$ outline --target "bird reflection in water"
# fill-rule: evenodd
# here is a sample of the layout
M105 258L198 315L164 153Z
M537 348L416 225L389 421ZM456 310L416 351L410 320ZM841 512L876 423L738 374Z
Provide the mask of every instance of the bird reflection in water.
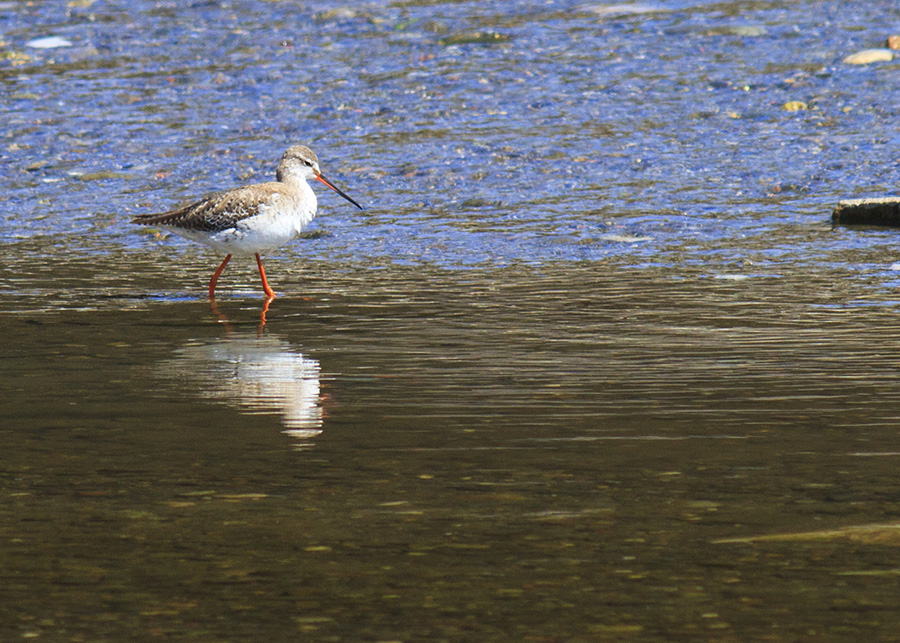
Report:
M284 428L283 433L296 440L296 446L300 448L310 446L311 440L322 432L323 418L320 387L320 367L318 361L307 357L279 338L267 335L233 332L221 339L193 343L178 349L176 357L165 364L165 370L179 379L192 380L202 388L204 397L223 401L249 413L280 413Z
M211 311L225 327L227 332L233 333L233 325L229 317L221 312L214 298L210 298L209 302ZM268 298L264 302L261 308L257 331L257 335L261 337L265 326L267 322L267 315L272 298Z

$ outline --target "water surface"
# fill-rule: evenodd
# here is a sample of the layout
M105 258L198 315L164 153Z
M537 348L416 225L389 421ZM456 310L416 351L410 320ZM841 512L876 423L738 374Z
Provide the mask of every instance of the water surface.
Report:
M196 641L267 640L891 640L896 634L898 400L900 330L894 231L830 228L829 213L839 198L892 194L896 181L896 63L848 66L843 56L881 43L895 16L887 5L832 2L598 4L557 2L535 6L498 3L376 3L336 10L333 5L273 3L72 3L68 6L2 4L0 239L0 333L6 338L0 361L0 634L11 640L111 641L155 637ZM175 238L161 238L127 223L133 213L163 210L216 189L269 179L284 147L311 144L328 176L367 207L361 214L327 193L308 237L265 257L276 298L265 314L252 261L234 261L222 277L215 309L204 298L206 281L221 258ZM26 43L53 35L72 45L41 50Z

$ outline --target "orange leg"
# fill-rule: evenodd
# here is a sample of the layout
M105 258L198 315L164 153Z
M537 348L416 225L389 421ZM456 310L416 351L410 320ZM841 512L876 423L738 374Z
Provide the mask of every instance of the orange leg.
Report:
M256 252L256 258L263 288L264 291L267 297L270 301L275 297L275 293L270 287L267 281L260 255Z
M215 300L215 290L218 279L224 269L230 260L232 256L231 254L228 254L213 275L210 281L209 286L209 296L210 300Z

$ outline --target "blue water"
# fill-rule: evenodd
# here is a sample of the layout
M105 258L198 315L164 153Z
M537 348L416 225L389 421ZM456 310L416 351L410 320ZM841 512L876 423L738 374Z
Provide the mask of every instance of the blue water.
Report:
M66 237L69 250L126 252L148 244L127 221L136 212L159 211L214 190L270 178L280 153L291 143L308 143L319 153L324 171L367 207L361 216L328 193L320 198L320 216L312 228L327 235L282 251L319 261L418 262L455 267L625 258L630 263L728 262L741 258L741 246L766 247L765 255L807 253L816 261L822 249L856 244L853 236L808 235L808 227L825 225L837 199L892 194L896 180L898 64L845 65L841 58L864 47L879 46L896 15L889 3L810 2L769 4L676 2L636 5L647 12L604 15L592 3L377 3L337 10L330 4L206 2L193 5L96 2L84 7L4 5L0 20L6 51L27 56L3 61L2 238L6 242L37 236ZM41 51L25 43L48 35L66 38L73 46ZM803 101L809 109L793 112L782 108L788 101ZM890 239L867 236L866 246Z

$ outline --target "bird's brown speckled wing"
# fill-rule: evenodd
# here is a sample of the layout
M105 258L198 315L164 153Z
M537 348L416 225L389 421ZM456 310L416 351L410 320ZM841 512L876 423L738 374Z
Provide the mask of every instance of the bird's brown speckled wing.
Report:
M263 207L271 205L280 198L290 198L290 194L284 185L274 182L233 189L213 195L202 200L175 210L163 213L138 215L131 219L133 223L145 225L161 225L190 230L209 232L217 232L232 228L242 220L259 215Z

